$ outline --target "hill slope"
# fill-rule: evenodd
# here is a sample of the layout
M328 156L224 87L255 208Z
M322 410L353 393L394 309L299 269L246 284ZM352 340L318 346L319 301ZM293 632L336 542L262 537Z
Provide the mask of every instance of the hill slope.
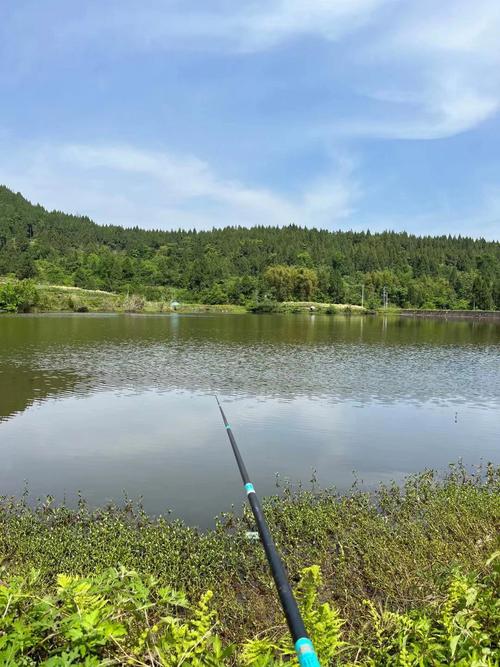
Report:
M322 301L359 303L363 283L367 305L380 305L383 287L387 288L390 303L400 306L458 308L500 308L500 243L458 237L418 237L404 233L336 232L291 226L284 228L257 226L252 228L230 227L208 231L150 231L98 225L88 218L70 215L33 205L21 196L0 185L0 275L12 273L21 278L32 277L45 282L117 291L160 291L169 288L181 298L192 298L210 303L231 302L238 303L268 295L282 300L315 298Z

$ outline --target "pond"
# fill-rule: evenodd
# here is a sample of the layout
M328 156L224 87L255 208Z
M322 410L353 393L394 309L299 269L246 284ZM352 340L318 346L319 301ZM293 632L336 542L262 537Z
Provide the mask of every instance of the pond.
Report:
M92 505L141 497L146 510L153 514L167 513L203 528L211 526L216 515L243 503L242 487L213 394L219 395L259 493L263 495L279 492L287 481L308 488L312 484L348 489L356 479L368 488L428 467L443 470L461 457L467 465L490 461L499 463L500 351L500 326L499 322L451 321L403 317L323 315L162 315L48 314L44 315L0 316L0 494L21 495L26 485L31 500L48 494L74 504L80 491Z

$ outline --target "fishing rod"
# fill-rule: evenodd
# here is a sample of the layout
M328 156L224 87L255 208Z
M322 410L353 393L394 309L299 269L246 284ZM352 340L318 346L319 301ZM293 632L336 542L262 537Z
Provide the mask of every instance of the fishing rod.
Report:
M294 596L282 561L280 557L266 521L260 502L249 476L232 431L222 407L217 396L215 396L241 476L250 506L252 510L271 571L294 644L298 659L301 667L321 667L311 640L307 634L304 623Z

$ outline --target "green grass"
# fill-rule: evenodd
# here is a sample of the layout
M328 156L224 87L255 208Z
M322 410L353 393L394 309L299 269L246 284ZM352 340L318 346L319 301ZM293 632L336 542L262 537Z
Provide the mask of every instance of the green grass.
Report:
M302 313L334 315L332 314L355 315L363 315L368 313L367 309L357 305L345 304L332 304L312 301L304 302L294 301L280 302L269 300L265 300L258 302L253 302L248 305L248 311L256 313L286 313L297 314Z
M439 625L455 568L476 581L487 575L486 560L498 547L498 527L500 523L500 468L489 467L470 475L461 466L454 466L443 480L431 471L409 478L403 486L383 486L372 495L355 489L349 494L339 495L332 491L287 491L283 497L272 497L264 503L272 532L295 584L304 568L317 565L322 573L318 602L327 602L343 622L340 641L347 643L340 661L368 660L378 641L382 650L398 651L396 627L410 623L390 614L431 619L428 623ZM190 600L197 600L206 590L214 590L213 605L218 617L217 633L224 645L233 643L241 647L245 641L262 633L271 642L287 634L260 544L245 540L245 530L254 528L251 516L224 515L215 529L203 534L181 523L151 518L129 506L91 511L83 502L77 509L52 505L49 501L32 510L22 501L3 500L0 507L0 554L4 569L0 579L27 575L34 566L40 573L31 587L40 594L54 594L58 573L96 577L120 565L142 577L154 577L156 587L168 587L184 591ZM453 664L448 662L391 662L360 662L356 664ZM413 637L421 631L413 628Z
M165 313L179 312L184 313L220 312L227 313L242 313L247 311L244 307L231 304L223 305L189 304L182 304L174 311L170 306L169 302L159 301L149 301L138 295L124 295L98 290L89 290L73 287L46 285L38 285L39 299L36 309L41 312L106 312Z
M282 312L312 312L330 314L334 314L338 313L345 314L364 314L367 310L359 305L343 304L335 304L320 302L284 302L279 304Z
M167 313L176 312L188 314L193 313L231 313L235 314L249 312L245 306L232 304L213 304L183 303L174 310L170 306L169 302L157 301L149 301L138 295L123 295L97 290L89 290L73 287L46 285L38 285L39 299L36 309L42 312L124 312ZM360 314L366 312L359 306L351 306L344 304L331 304L315 302L284 302L275 305L271 312L289 313L310 312L332 314L337 312L344 313Z
M249 312L245 306L230 304L213 304L183 303L174 310L170 306L169 302L155 301L149 301L137 295L123 295L97 290L89 290L73 287L46 285L38 285L39 299L36 309L41 312L109 312L166 313L178 312L186 314L195 313L228 313L237 314ZM349 306L345 304L330 304L315 302L284 302L277 305L272 312L288 313L311 312L331 314L338 313L362 314L366 311L359 306Z
M25 577L12 577L0 583L0 660L2 665L41 665L48 667L75 665L153 665L205 667L298 667L289 636L284 628L276 626L239 643L225 641L221 636L221 621L212 603L213 592L209 590L196 601L168 586L161 586L158 580L121 567L84 577L59 574L55 587L40 595L37 589L38 573L34 571ZM380 610L369 600L365 600L372 626L357 645L346 640L345 622L333 605L320 602L321 571L317 566L303 569L295 593L303 618L323 667L383 666L420 667L443 665L493 667L498 666L500 631L500 607L498 603L498 588L500 584L500 551L486 561L483 572L468 573L456 568L443 582L439 597L425 608L402 613Z
M154 313L228 313L237 314L249 312L261 313L265 312L284 313L312 313L332 315L338 313L347 315L356 314L365 314L367 310L360 306L345 304L333 304L318 302L283 302L265 301L244 305L224 304L181 303L175 310L170 307L170 300L151 301L138 294L121 294L98 290L90 290L72 286L45 284L36 284L32 281L20 281L7 277L0 277L0 310L24 312L81 312ZM2 307L2 290L9 296L8 307ZM25 296L7 293L9 286L11 290L25 292Z

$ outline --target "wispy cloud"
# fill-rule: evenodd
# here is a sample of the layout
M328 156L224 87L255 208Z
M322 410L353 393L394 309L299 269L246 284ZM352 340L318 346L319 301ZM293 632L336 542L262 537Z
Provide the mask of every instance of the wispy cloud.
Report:
M300 224L331 227L407 227L416 232L448 227L479 235L474 220L492 221L495 196L482 191L482 181L496 182L500 163L495 149L500 108L500 5L498 0L256 0L250 2L187 0L88 0L81 4L59 0L0 1L0 90L4 94L0 117L0 180L49 207L89 214L98 221L154 227L207 227L226 224ZM338 158L344 154L359 156L359 164ZM482 150L470 150L477 136Z
M64 23L64 34L76 38L99 38L105 35L118 34L138 48L167 50L180 47L199 49L231 50L250 53L269 49L284 41L303 35L321 36L330 41L335 41L368 23L380 7L391 3L395 0L255 0L251 3L217 2L208 4L200 2L177 3L153 0L146 5L128 1L118 3L110 2L104 8L100 2L91 9L86 8L77 19Z
M49 11L60 10L49 40L39 38L36 24L48 7L34 5L14 11L7 17L3 34L6 59L16 58L17 48L8 48L10 36L22 22L30 37L22 52L31 58L33 68L52 49L60 58L64 52L98 45L110 52L131 50L162 51L188 50L248 54L267 51L299 37L312 37L332 46L325 56L332 64L331 85L338 85L333 66L340 57L352 73L350 78L342 78L341 85L347 91L380 102L374 106L359 106L348 120L333 112L327 133L385 138L426 139L448 137L474 128L498 112L500 103L500 3L496 0L441 0L411 0L402 4L391 0L256 0L251 3L217 2L208 4L194 1L184 3L155 0L138 4L129 0L102 2L90 1L68 11L59 0L48 1Z
M334 131L357 136L410 139L433 139L449 137L474 128L499 112L500 104L500 4L494 0L481 0L471 3L466 0L446 0L438 4L428 0L407 3L394 12L394 18L373 35L357 57L358 65L358 86L361 94L380 104L371 107L371 114L354 114L354 120L338 123Z
M500 110L500 95L481 92L453 71L440 76L432 75L431 80L407 94L401 91L378 91L366 94L374 100L383 103L381 108L375 108L371 115L357 114L348 120L340 119L329 125L327 132L333 137L423 140L448 138L472 129L495 115ZM326 130L322 127L320 133Z
M101 223L167 228L207 228L229 225L251 226L256 224L283 225L294 223L301 225L332 227L337 226L350 218L361 195L361 191L354 174L355 164L345 159L332 166L331 171L296 195L288 197L265 188L251 186L221 177L205 162L195 157L143 150L129 145L68 145L17 146L3 154L16 155L15 159L0 159L0 181L48 207L89 215Z
M451 136L475 128L500 110L500 6L498 0L441 0L412 0L402 3L391 0L256 0L250 3L235 3L224 0L212 3L153 0L147 3L114 0L104 3L94 0L69 7L61 0L48 0L44 4L15 5L5 14L0 33L0 54L6 64L5 75L37 68L40 61L52 55L59 60L82 49L96 49L110 53L135 51L186 51L250 54L267 51L301 37L311 37L331 45L324 57L331 62L332 75L329 84L378 104L358 105L348 119L333 111L331 121L324 129L325 135L413 139L431 139ZM337 77L334 65L340 58L350 70L350 77ZM48 23L46 31L38 28L52 13L58 19ZM20 32L27 36L21 50L16 39Z

